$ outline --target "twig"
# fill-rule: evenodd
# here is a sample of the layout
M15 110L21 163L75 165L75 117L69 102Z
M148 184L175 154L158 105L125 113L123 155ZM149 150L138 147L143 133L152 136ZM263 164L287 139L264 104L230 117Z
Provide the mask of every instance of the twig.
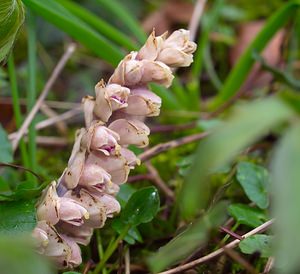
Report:
M43 102L48 94L49 91L70 57L75 50L75 44L71 43L68 47L66 51L54 69L44 88L34 106L31 110L29 114L26 118L24 122L18 131L16 137L13 141L12 143L13 151L15 151L18 145L20 140L28 128Z
M41 112L47 116L48 118L52 118L57 116L59 114L47 105L46 104L42 104L40 108ZM60 120L55 123L55 125L57 129L62 135L66 135L68 130L66 123L64 121Z
M148 170L153 177L154 180L153 180L158 188L159 188L164 192L166 196L173 200L174 200L175 196L173 192L166 184L161 178L158 172L154 166L149 162L145 162L145 164Z
M94 263L90 260L89 259L83 271L83 274L87 274L92 266L93 264Z
M40 182L43 182L44 180L43 178L33 171L29 169L22 166L17 165L13 164L5 163L0 162L0 167L10 167L23 170L29 172L38 178Z
M226 248L229 249L235 248L240 242L239 238L219 249L203 257L199 258L184 265L176 267L172 269L162 272L158 273L161 274L165 274L182 273L182 271L189 269L207 261L211 260L220 255L223 254ZM271 219L258 227L243 235L242 238L245 239L249 237L258 233L260 233L266 230L274 223L274 219Z
M42 103L52 108L59 109L72 109L77 107L80 106L80 103L67 102L61 101L46 100ZM0 98L1 104L5 104L10 105L12 104L12 99L9 97L2 97ZM26 99L24 98L20 98L19 101L20 105L25 106L26 106Z
M54 117L47 119L44 120L36 124L35 129L38 130L45 128L54 124L60 121L64 121L74 117L74 116L82 113L82 111L80 107L76 107L75 109L72 109ZM17 132L14 132L8 135L9 139L12 140L16 138L17 134ZM23 134L27 134L28 130L25 130L27 131Z
M202 132L204 133L199 133L187 136L174 140L164 143L159 144L155 146L140 154L138 157L142 162L144 162L157 155L163 152L173 148L178 147L182 145L197 141L207 136L209 134L206 132Z
M68 139L60 137L50 136L37 136L36 139L37 144L47 146L56 146L63 147L68 145L69 144Z
M236 233L225 227L222 227L221 225L220 230L228 234L234 238L237 239L241 240L243 239L242 236L241 236Z
M274 263L274 257L269 257L264 269L263 274L268 274L270 272L273 267Z
M128 183L132 183L137 181L148 180L153 181L154 179L152 175L150 174L136 174L138 175L129 176L127 182Z
M128 247L125 254L125 274L130 274L130 251Z
M237 252L232 249L228 248L226 248L225 247L224 252L228 255L234 260L237 262L247 270L247 272L252 274L256 274L258 273L254 267L246 260Z
M74 117L74 116L82 113L82 111L81 107L77 107L77 108L69 110L64 113L53 117L45 120L38 123L37 122L36 129L39 130L45 128L58 122L67 120Z
M158 125L150 127L151 132L152 134L155 133L167 132L171 132L194 128L196 126L196 122L190 122L190 123L175 125Z
M200 19L202 16L203 12L206 2L206 0L198 0L196 3L189 25L188 29L190 30L190 38L193 42L195 39L195 38L200 20Z

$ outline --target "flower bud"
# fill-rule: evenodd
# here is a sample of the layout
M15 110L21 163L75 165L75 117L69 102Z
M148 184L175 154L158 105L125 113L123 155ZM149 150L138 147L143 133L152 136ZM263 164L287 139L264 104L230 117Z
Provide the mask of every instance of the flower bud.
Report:
M33 234L33 238L41 233L35 231L43 230L47 234L48 242L40 245L38 252L47 256L51 258L56 264L60 268L64 268L77 266L81 263L80 248L75 242L68 238L62 235L60 235L54 227L45 221L39 221ZM39 240L39 237L34 239Z
M113 152L119 150L118 140L120 139L119 135L115 132L102 125L101 121L100 123L96 122L91 125L86 133L83 138L83 143L85 144L89 151L91 150L95 150L103 152L104 154L108 156L109 155Z
M81 143L82 139L82 138L86 132L86 129L82 129L76 133L76 136L74 145L72 151L71 156L68 163L68 167L65 169L62 181L68 189L72 189L76 187L77 186L82 173L86 156L86 147L82 147Z
M47 234L44 230L38 227L35 227L32 233L32 237L33 237L35 241L36 247L39 253L43 253L43 251L47 245L48 245L49 241Z
M59 213L59 219L63 221L71 224L75 226L80 226L84 223L84 219L88 219L89 218L89 214L87 210L82 206L78 203L70 198L63 197L58 201L60 202Z
M139 163L139 161L136 157L133 152L123 148L121 148L119 155L114 155L106 156L101 153L96 152L90 153L85 164L90 165L95 165L104 169L111 175L111 179L113 183L117 184L121 184L126 182L128 177L129 172L133 167L136 163Z
M61 237L64 242L69 246L71 252L67 262L68 266L68 267L72 267L80 265L82 263L81 252L80 248L76 242L71 238L63 234L61 234Z
M109 218L113 217L115 215L120 212L121 208L119 203L115 197L104 193L94 192L89 193L94 196L93 197L97 198L103 205L105 209L106 215Z
M141 116L145 116L149 117L154 116L158 116L160 112L161 102L161 98L152 92L147 89L143 88L140 88L136 89L132 89L131 94L128 99L128 107L122 111L128 114L132 115Z
M85 96L82 100L84 116L85 120L86 127L89 127L91 124L94 118L94 112L93 112L95 104L95 98L94 98L91 96Z
M74 191L71 191L71 190L66 193L64 197L72 199L79 203L82 206L88 211L89 215L89 219L85 220L85 224L93 228L101 228L105 224L106 218L106 212L105 205L98 199L92 195L87 190L82 188L82 189Z
M161 62L144 59L145 60L136 60L137 52L132 52L124 58L118 66L111 78L110 77L109 83L115 83L126 86L136 86L146 84L153 82L168 87L170 86L174 77L172 74L172 72L168 66Z
M143 65L140 61L136 60L135 59L135 58L137 54L136 52L131 52L133 53L128 54L119 64L118 66L109 80L109 83L113 83L121 85L129 86L133 86L136 85L141 82L141 81L143 74Z
M95 87L96 96L96 100L94 110L94 114L104 122L107 122L113 111L123 108L127 106L127 99L130 92L129 89L118 84L108 84L106 87L103 81L100 81Z
M164 41L166 34L166 33L161 36L155 36L155 33L154 30L148 38L145 44L139 51L136 57L137 60L141 60L145 59L153 61L156 60L157 57L160 51Z
M101 192L105 192L107 187L107 185L111 183L111 175L101 167L97 165L93 164L86 163L81 177L79 183L80 185L85 187L88 189L95 191Z
M174 67L185 67L190 65L193 61L193 57L192 53L196 50L196 44L189 40L189 31L181 29L172 33L164 42L162 46L161 50L157 58L157 60L162 62L169 66Z
M143 77L142 75L141 83L146 84L153 82L164 86L168 88L169 87L170 87L174 78L174 77L171 70L167 65L162 62L158 61L142 60L143 68Z
M44 220L48 222L53 225L55 225L59 220L59 209L60 205L59 202L59 198L56 192L56 183L54 180L48 187L48 188L43 191L43 194L41 198L41 202L39 204L37 208L37 216L38 220Z
M70 237L76 242L79 244L86 245L84 246L88 245L93 234L93 228L89 227L88 225L84 224L80 226L76 226L66 223L59 223L57 226L57 230L60 232L62 232L69 237Z
M37 216L39 220L44 220L48 222L53 225L57 224L61 220L68 223L79 226L84 223L83 218L88 219L89 216L87 210L79 204L72 200L67 198L62 197L58 197L56 190L56 183L52 182L51 184L45 192L42 198L40 203L37 208Z
M130 150L126 148L121 148L120 152L121 156L125 158L128 166L133 170L136 165L140 165L140 159L136 157L136 155Z
M122 145L131 145L129 144L135 145L138 147L143 147L147 146L149 142L148 137L150 133L150 131L148 127L142 122L138 120L119 119L114 121L109 125L109 129L111 129L115 132L120 136L120 139L119 144Z

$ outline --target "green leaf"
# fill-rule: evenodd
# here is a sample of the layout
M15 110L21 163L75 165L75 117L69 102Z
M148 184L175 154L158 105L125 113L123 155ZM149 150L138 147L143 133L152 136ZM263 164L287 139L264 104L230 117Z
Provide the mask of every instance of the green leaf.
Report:
M300 1L290 1L284 5L275 13L269 18L262 29L239 59L231 71L224 84L218 96L216 101L214 103L214 107L218 107L231 98L237 93L247 77L254 63L252 56L253 51L261 52L276 33L279 29L285 25L290 19L294 17L300 6Z
M260 225L265 221L266 221L266 217L264 213L261 210L253 208L247 205L241 204L233 204L229 206L228 211L231 216L240 224L248 225L249 226L254 228Z
M141 242L143 242L141 235L137 227L131 227L128 231L126 237L125 235L124 240L128 243L132 245L135 244L136 241ZM112 222L112 227L117 233L121 234L126 226L126 225L122 220L121 218L115 218Z
M45 256L39 256L33 246L32 239L30 236L26 235L26 238L21 236L13 235L13 237L2 236L0 238L0 258L1 274L51 274L55 273L46 259Z
M13 160L13 153L11 144L9 140L6 132L0 123L0 162L9 163L11 163Z
M81 274L81 273L73 271L69 271L67 272L63 272L63 274Z
M213 171L225 166L233 160L235 156L248 146L266 134L275 126L285 121L294 115L294 112L285 104L278 99L270 97L266 99L252 102L235 109L227 121L217 128L204 140L200 144L197 149L195 160L191 168L190 174L186 177L187 180L183 187L181 195L182 199L181 203L182 209L182 213L187 219L193 216L200 210L206 207L211 195L211 186L208 175Z
M88 24L107 38L116 43L125 47L129 50L137 50L137 45L130 39L116 28L112 26L102 19L98 17L91 12L81 6L73 1L67 0L55 0L59 3L65 7L69 11L76 16Z
M99 34L92 28L86 24L86 23L70 13L62 6L57 2L53 0L48 0L47 2L36 0L23 0L26 6L48 21L80 42L104 60L115 66L124 57L120 49Z
M196 221L190 226L164 246L160 248L157 252L148 259L148 263L152 271L156 273L163 270L169 266L174 264L185 258L198 248L208 240L209 232L210 230L219 226L224 222L226 217L226 213L227 203L222 202L217 205L210 211L205 214L201 219Z
M0 63L4 60L9 53L13 45L16 38L18 32L24 21L25 16L24 12L24 8L21 0L1 0L0 5L0 27L1 25L0 32Z
M300 266L299 256L300 252L300 239L299 234L300 220L299 216L300 202L299 196L300 190L299 177L300 179L300 144L299 140L300 132L300 123L298 122L293 127L289 128L280 142L273 155L271 166L272 189L273 205L273 215L276 219L274 226L274 230L276 237L275 263L278 268L278 273L297 273Z
M243 240L239 243L239 247L243 253L248 254L252 254L258 251L261 255L261 257L265 257L266 258L271 256L272 254L271 244L273 240L274 237L272 236L261 234L257 234Z
M137 191L131 196L122 213L121 218L124 223L132 225L132 226L136 226L142 223L146 223L151 221L157 213L159 209L160 203L159 197L156 187L149 187L143 188Z
M136 190L132 185L128 184L124 184L120 186L120 189L117 195L117 199L120 204L123 209L127 203L129 199Z
M30 201L5 202L0 203L0 234L13 235L26 232L31 232L36 225L35 201L32 200Z
M140 23L138 22L132 13L132 12L128 11L126 7L120 2L122 1L112 0L96 0L96 2L100 4L102 8L106 9L111 15L116 17L125 26L132 32L139 41L139 42L143 44L147 38L144 31L143 30Z
M256 165L252 163L246 162L240 162L237 167L237 176L236 174L237 179L243 188L248 198L253 202L259 207L263 209L267 208L269 204L268 194L267 190L269 182L269 176L268 172L264 167Z

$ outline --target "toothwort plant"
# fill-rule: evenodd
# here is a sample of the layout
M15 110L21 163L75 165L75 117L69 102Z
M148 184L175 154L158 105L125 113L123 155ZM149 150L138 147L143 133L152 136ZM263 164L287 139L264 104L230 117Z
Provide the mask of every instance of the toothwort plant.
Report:
M120 62L107 84L102 79L95 87L95 97L88 96L82 99L86 127L77 131L74 146L67 167L57 182L53 182L44 191L37 208L37 225L33 232L38 252L50 257L60 268L75 267L82 262L81 253L78 244L87 245L93 233L93 229L103 227L107 218L111 218L120 211L120 206L115 197L119 190L119 186L127 181L129 172L140 162L134 153L128 149L128 145L134 145L138 147L144 147L148 145L149 128L144 124L145 117L155 116L159 115L162 99L147 88L148 83L153 82L167 87L171 85L173 79L172 68L189 66L192 62L196 44L189 40L189 32L182 29L174 32L167 38L165 34L156 37L154 32L150 35L145 44L138 52L131 52Z

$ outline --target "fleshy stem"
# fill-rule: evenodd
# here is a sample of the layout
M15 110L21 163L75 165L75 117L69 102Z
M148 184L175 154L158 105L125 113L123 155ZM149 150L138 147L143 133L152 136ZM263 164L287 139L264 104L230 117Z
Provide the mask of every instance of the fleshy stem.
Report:
M94 271L93 270L93 274L97 274L100 273L106 262L111 256L117 248L119 243L122 241L127 234L130 228L130 225L127 225L123 230L115 241L110 245L109 246L105 252L102 259L96 267Z
M20 107L19 96L18 88L17 83L15 68L13 55L11 53L8 59L8 70L11 88L12 98L13 108L15 120L17 128L21 127L22 120L22 116ZM20 142L20 149L23 167L24 166L28 168L29 166L29 160L26 146L23 140L23 138ZM33 178L32 174L28 173L26 173L26 178L29 180Z

